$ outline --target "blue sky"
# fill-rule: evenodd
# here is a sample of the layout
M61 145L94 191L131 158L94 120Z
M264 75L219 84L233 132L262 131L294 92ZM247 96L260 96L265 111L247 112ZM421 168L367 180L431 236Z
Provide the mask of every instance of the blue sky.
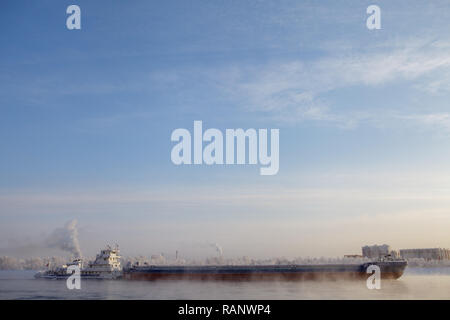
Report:
M210 242L222 243L225 253L254 255L327 255L348 253L367 243L389 242L395 247L422 246L450 247L450 240L443 226L449 226L448 204L450 117L450 9L447 1L170 1L166 2L132 1L76 1L82 12L82 29L70 31L65 28L67 1L5 1L0 14L0 151L1 240L7 248L25 234L31 242L75 217L79 223L82 248L91 253L108 241L121 242L131 254L155 252ZM259 176L259 166L174 166L170 160L170 133L177 128L192 128L194 120L202 120L204 128L280 128L280 170L276 176ZM375 3L381 7L382 30L366 29L366 7Z

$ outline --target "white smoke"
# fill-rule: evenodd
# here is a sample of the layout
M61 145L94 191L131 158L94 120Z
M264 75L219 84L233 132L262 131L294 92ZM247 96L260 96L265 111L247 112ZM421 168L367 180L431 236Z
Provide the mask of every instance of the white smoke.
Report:
M220 246L216 243L212 243L211 246L215 248L216 252L220 255L218 256L222 256L223 255L223 251L221 246Z
M73 220L66 223L64 227L55 229L52 233L46 240L46 245L51 248L57 248L68 252L72 254L76 258L81 258L82 256L78 239L77 220Z

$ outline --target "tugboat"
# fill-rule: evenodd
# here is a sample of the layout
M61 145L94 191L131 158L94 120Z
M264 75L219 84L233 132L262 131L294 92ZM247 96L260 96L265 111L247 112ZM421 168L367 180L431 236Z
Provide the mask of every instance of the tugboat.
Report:
M66 279L73 273L67 269L74 265L80 267L80 274L83 279L117 279L122 277L122 271L118 245L114 249L107 245L106 249L101 250L99 254L97 254L94 262L89 262L85 268L82 259L80 258L73 260L73 262L65 264L56 268L38 272L35 276L35 278L55 279Z

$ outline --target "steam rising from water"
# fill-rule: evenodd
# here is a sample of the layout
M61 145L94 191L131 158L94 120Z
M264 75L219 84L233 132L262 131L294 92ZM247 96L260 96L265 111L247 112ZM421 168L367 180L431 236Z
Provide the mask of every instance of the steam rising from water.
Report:
M46 240L46 245L51 248L57 248L66 251L70 253L77 258L81 258L82 256L78 239L77 220L68 221L63 228L59 228L55 229L52 233Z

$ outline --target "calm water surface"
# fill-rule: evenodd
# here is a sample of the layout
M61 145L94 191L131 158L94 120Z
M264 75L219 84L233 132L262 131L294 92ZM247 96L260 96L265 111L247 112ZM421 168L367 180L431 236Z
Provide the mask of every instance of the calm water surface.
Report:
M292 282L226 282L158 281L154 282L144 281L108 280L82 280L81 290L68 290L64 280L33 279L34 271L0 271L0 299L239 299L402 299L450 299L450 268L441 268L415 269L409 268L399 280L383 280L381 290L368 290L364 281L314 281Z

